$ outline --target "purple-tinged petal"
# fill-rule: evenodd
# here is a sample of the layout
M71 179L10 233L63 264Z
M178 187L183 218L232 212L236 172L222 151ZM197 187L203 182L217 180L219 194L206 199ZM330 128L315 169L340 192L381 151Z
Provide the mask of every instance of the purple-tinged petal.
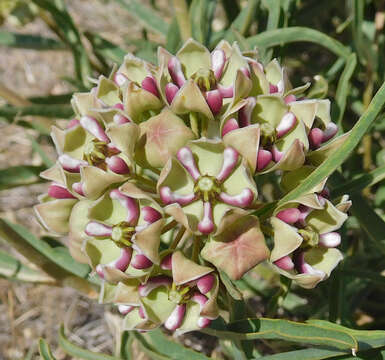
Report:
M111 155L118 154L121 152L114 144L110 142L108 145L107 143L107 145L109 152Z
M159 211L158 211L152 207L148 206L146 206L141 209L141 212L143 215L144 222L145 221L149 223L153 223L158 220L161 219L162 216Z
M246 104L239 110L238 117L240 127L250 126L251 122L251 116L255 106L256 106L256 99L253 97L248 97L246 100Z
M122 248L120 257L112 263L108 264L108 266L112 266L119 270L123 272L126 271L126 270L130 263L132 255L132 248L130 247L128 248Z
M121 110L124 110L124 106L123 103L116 103L113 107L113 108Z
M325 233L320 235L320 239L319 244L325 247L329 248L333 248L339 246L341 242L341 237L339 233L335 232L328 232L330 233Z
M131 264L131 266L136 269L146 269L152 266L153 265L152 261L142 254L138 254L132 259Z
M167 83L165 87L165 93L168 104L171 105L172 102L174 98L179 90L178 86L172 83Z
M119 304L118 306L118 310L120 314L125 315L126 315L132 311L135 307L131 305Z
M273 84L269 84L269 88L270 94L275 93L279 92L278 91L278 87L277 86Z
M279 211L276 216L276 217L288 224L293 224L295 223L299 220L301 213L297 208L289 208Z
M271 161L273 157L272 153L269 151L261 148L258 150L257 159L257 171L261 171L267 167Z
M208 300L208 298L204 295L199 293L195 293L191 298L191 302L192 301L199 304L200 305L200 309L201 311Z
M194 193L185 195L181 195L173 192L171 190L168 186L164 186L160 188L159 194L161 199L163 203L167 205L173 203L177 203L182 206L183 206L187 205L196 200L196 197Z
M215 49L211 54L211 57L212 69L214 73L215 78L218 80L221 78L226 61L226 56L223 50L219 49Z
M100 124L95 118L88 116L82 116L80 120L80 123L83 128L98 139L99 140L104 142L109 143L110 141L103 128Z
M87 166L88 164L86 161L73 158L67 154L63 154L59 156L58 160L64 170L71 172L77 173L80 172L80 168L83 166Z
M73 119L68 122L70 123L68 123L66 128L69 129L71 129L75 127L80 125L80 123L78 119Z
M205 328L209 326L211 322L211 320L205 317L199 317L197 323L198 327L202 329L203 328Z
M327 200L330 196L330 189L329 191L328 187L325 186L322 190L323 191L319 192L319 195L323 197L323 198L327 198Z
M219 193L219 198L224 202L227 204L234 206L241 207L245 207L249 206L252 202L254 198L254 195L250 188L245 188L237 195L230 195L224 192Z
M72 199L77 198L71 194L65 187L55 183L54 183L50 185L48 189L48 195L53 198L60 199Z
M207 91L205 94L206 101L209 106L211 111L212 111L213 115L216 115L220 113L222 107L223 101L223 96L219 90L210 90L212 91Z
M172 279L169 277L163 275L159 275L151 278L144 284L139 285L138 290L140 297L144 297L148 296L151 292L153 290L161 286L169 287L172 283Z
M195 161L194 156L190 148L186 147L183 147L177 151L177 157L178 159L184 167L189 173L195 181L201 176L200 172L197 166Z
M239 156L239 155L237 151L231 147L226 147L223 153L223 162L222 167L216 178L219 182L223 182L226 178L227 179L234 169L237 164Z
M203 216L202 220L198 223L198 230L203 234L207 234L211 233L214 229L215 225L214 226L212 211L212 207L210 202L204 202L203 207Z
M167 254L162 260L160 264L161 269L166 270L172 270L172 254Z
M284 155L284 152L279 151L277 147L273 145L271 153L272 152L274 162L276 162L276 163L280 161Z
M334 137L337 133L338 131L338 127L335 123L331 122L327 124L323 133L322 143L327 141Z
M228 133L234 130L239 129L239 126L237 120L234 118L229 118L231 119L227 120L222 129L222 137L223 137Z
M183 86L186 81L184 74L182 70L182 66L178 58L174 56L169 59L168 64L168 69L171 77L174 83L178 85L179 89Z
M287 104L292 103L290 102L295 102L296 100L296 96L291 94L289 95L288 95L284 98L284 102Z
M279 93L282 93L284 89L284 84L283 80L280 80L277 84L277 88Z
M304 252L300 252L295 255L294 261L295 267L298 272L302 274L308 274L321 276L325 276L325 274L323 271L315 269L312 266L305 262Z
M207 274L200 278L199 278L197 282L197 286L199 290L202 294L205 294L209 292L212 288L214 284L215 279L214 275L210 274Z
M113 117L113 122L118 125L120 125L131 122L132 121L128 118L122 115L123 114L116 113Z
M298 209L300 212L299 218L296 224L297 227L305 227L306 225L306 218L310 213L313 209L309 207L302 204L301 203L298 207Z
M232 98L234 94L234 89L233 85L231 85L227 87L222 86L219 83L217 87L221 94L222 94L223 98Z
M139 216L139 210L137 202L132 198L125 195L117 189L115 189L110 192L110 198L114 200L118 200L123 207L127 209L127 216L126 221L132 225L134 225L137 223Z
M110 237L112 233L112 227L101 223L96 221L91 221L86 225L85 232L88 236L97 237Z
M164 324L165 328L166 328L171 331L175 331L177 329L181 326L184 319L185 314L186 310L186 304L181 304L183 305L177 305L165 322Z
M312 149L316 149L319 148L323 140L324 135L322 130L318 128L315 128L311 129L308 136L309 140L310 146Z
M282 137L294 128L297 122L297 118L296 117L292 112L287 112L282 118L280 122L276 127L277 135L278 138Z
M159 91L158 91L155 79L151 76L146 76L143 80L141 84L143 89L153 94L154 96L159 97Z
M321 206L325 206L326 202L326 200L322 195L318 194L318 196L317 194L318 200L321 205Z
M294 264L290 256L285 256L275 261L274 264L280 268L284 270L289 271L294 269Z
M73 183L72 186L73 191L74 191L80 195L83 196L85 196L83 185L83 183L79 182L75 182L77 183Z
M98 264L95 269L96 272L101 279L104 279L104 269L103 271L104 266L100 264Z
M250 71L247 67L243 67L239 69L241 70L240 71L248 78L250 78Z
M122 73L118 73L118 72L114 74L113 81L120 87L124 85L128 80L127 76Z
M146 319L146 315L143 307L141 306L140 306L138 311L139 315L142 319Z
M118 156L112 156L107 158L106 157L105 161L109 170L117 174L125 175L130 173L130 170L126 163L123 159Z

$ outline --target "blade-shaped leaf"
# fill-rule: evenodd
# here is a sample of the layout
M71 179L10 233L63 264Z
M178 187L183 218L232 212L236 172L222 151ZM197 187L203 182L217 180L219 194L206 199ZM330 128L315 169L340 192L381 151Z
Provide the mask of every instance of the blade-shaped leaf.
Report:
M346 60L350 54L350 50L339 42L325 34L316 30L304 27L290 27L266 31L254 36L248 38L247 41L250 47L257 46L262 48L275 46L295 42L310 42L315 43L327 48L338 56L342 57Z
M78 346L69 341L65 334L64 330L64 326L62 324L59 331L59 344L64 351L70 355L76 358L88 360L120 360L120 358L115 357L108 355L89 351Z
M71 117L74 113L72 108L68 105L33 105L29 106L22 106L18 107L10 106L4 106L0 107L0 116L11 120L15 117L28 116L41 116L49 118L62 118L66 119Z
M21 34L5 31L0 31L0 46L4 46L8 47L25 49L40 50L61 50L66 49L66 45L54 39L40 36L38 35L31 35Z
M38 183L44 181L38 176L45 168L44 166L22 165L21 166L17 166L5 168L0 170L0 190L8 189L13 187L29 185Z
M95 52L102 57L110 60L119 64L122 63L127 52L121 48L117 45L105 39L97 34L89 32L86 32L85 35L92 45Z
M39 339L39 352L43 360L56 360L56 359L53 355L47 342L43 339Z
M140 2L135 0L115 0L122 5L122 7L129 11L131 15L137 19L141 22L143 26L149 29L162 35L166 36L168 31L168 25L163 19L163 18L150 8L144 5Z

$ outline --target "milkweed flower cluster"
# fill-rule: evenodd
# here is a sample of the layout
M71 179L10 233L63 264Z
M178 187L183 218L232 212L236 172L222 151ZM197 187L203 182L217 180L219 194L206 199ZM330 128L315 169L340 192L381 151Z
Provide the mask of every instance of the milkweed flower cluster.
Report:
M128 54L122 65L108 77L100 76L91 92L74 94L72 104L76 115L65 128L53 127L52 136L59 155L56 164L41 175L52 183L35 209L42 224L52 232L60 235L69 234L69 249L75 259L89 264L104 284L100 298L116 305L123 315L126 329L148 330L163 325L170 330L186 331L207 327L219 314L218 293L224 289L219 274L223 273L233 280L237 280L262 261L268 261L274 270L306 288L311 288L328 277L343 256L337 248L341 240L337 231L346 219L350 203L346 195L332 203L324 179L313 189L299 198L275 207L274 211L263 218L256 216L257 210L270 203L257 191L263 178L274 175L281 191L277 200L293 189L345 140L344 135L336 138L337 126L330 120L330 101L325 99L310 99L305 96L308 84L293 89L284 70L275 59L265 66L260 63L255 52L242 53L237 46L223 41L211 52L195 41L189 39L175 56L160 47L158 54L158 67Z

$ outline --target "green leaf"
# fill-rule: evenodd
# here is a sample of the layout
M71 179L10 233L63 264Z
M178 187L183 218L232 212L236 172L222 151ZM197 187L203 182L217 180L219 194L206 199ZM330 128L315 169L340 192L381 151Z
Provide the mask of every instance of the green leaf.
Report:
M159 352L166 355L170 358L174 360L186 359L191 360L208 360L209 358L204 355L190 349L186 348L182 345L173 341L172 339L165 336L160 329L156 329L158 330L153 330L148 333L148 336L154 348Z
M166 36L168 31L168 25L163 19L163 18L150 8L144 5L140 2L135 0L115 0L122 5L122 7L129 11L131 15L141 22L144 27L160 34Z
M70 342L66 336L64 331L64 327L62 324L59 331L59 344L62 349L67 353L72 356L77 358L89 360L121 360L120 358L114 357L109 355L92 352L88 350L82 348Z
M237 300L242 300L243 298L242 294L236 286L227 275L226 273L220 270L218 270L220 278L230 296L234 299Z
M360 278L364 279L369 280L383 286L385 286L385 276L382 275L378 273L372 272L374 271L360 270L348 269L344 268L341 273L346 276L351 276L356 278Z
M35 4L50 13L55 23L54 28L55 32L65 41L72 51L74 59L77 78L86 86L90 86L89 77L91 74L91 67L86 50L83 45L79 30L77 28L72 18L67 10L63 0L32 0Z
M384 165L368 173L364 173L352 180L347 182L343 182L341 185L334 187L331 191L331 198L335 198L344 194L348 194L354 192L359 192L365 188L370 187L380 182L385 179L385 165Z
M44 166L22 165L21 166L17 166L5 168L0 170L0 190L2 190L20 186L24 186L38 183L44 181L38 176L45 168Z
M372 100L364 114L360 118L358 122L354 126L350 132L346 141L340 146L339 151L335 152L331 155L315 170L294 189L287 194L278 202L278 206L289 201L293 200L306 193L312 189L339 167L359 143L361 139L382 109L385 103L385 83L384 83Z
M287 27L263 32L257 35L248 38L247 41L250 47L256 46L263 48L286 44L294 42L312 42L327 48L338 56L347 60L350 54L350 49L346 47L336 40L316 30L304 27Z
M334 104L333 102L332 117L333 121L339 126L339 132L342 133L342 121L345 111L347 98L349 94L350 88L351 90L350 80L354 72L357 62L357 57L353 52L348 58L344 69L338 83L336 94L336 100Z
M122 333L120 347L120 357L124 360L132 360L131 350L133 341L133 337L129 331L123 331Z
M94 33L89 32L85 32L85 35L90 42L93 47L94 52L103 58L111 60L111 61L119 64L122 63L127 52L121 48L117 45L113 43Z
M10 255L0 250L0 276L6 277L9 280L14 280L28 282L48 283L52 283L55 281L45 274L41 272L35 270L21 263L21 262Z
M143 352L147 355L148 355L150 359L155 360L170 360L171 358L167 356L161 354L154 349L146 340L143 336L136 331L132 331L132 336L137 340L140 347Z
M165 47L168 51L172 53L176 53L177 51L181 46L181 42L182 42L177 19L174 17L169 27L167 35L166 45Z
M4 46L8 47L25 49L40 50L62 50L66 49L66 45L54 39L50 38L43 37L38 35L31 35L21 34L5 31L0 31L0 46Z
M240 11L239 5L238 5L237 1L231 0L222 0L222 2L228 21L231 23L235 20Z
M255 18L256 12L258 6L259 0L250 0L246 3L248 4L243 8L234 21L231 25L231 28L235 29L238 33L242 35L246 35L249 29Z
M37 153L38 153L41 158L43 162L46 167L47 168L51 167L54 163L47 155L43 149L39 144L34 138L34 137L28 134L26 134L26 137L31 141L32 149Z
M190 18L191 28L192 37L201 43L206 45L208 40L210 36L210 31L213 12L215 8L216 0L193 0L190 6L189 13Z
M53 355L48 344L44 339L40 338L39 341L39 352L43 360L56 360L56 359Z
M69 104L73 94L72 92L70 93L62 94L58 95L38 96L36 96L28 98L28 101L32 102L34 104L61 104L61 105L65 104Z
M92 296L96 295L95 289L86 279L90 273L90 269L88 265L79 263L74 260L65 246L58 246L54 247L30 233L26 228L20 225L12 223L5 219L0 219L0 237L4 240L29 260L49 275L65 284L69 285Z
M353 349L358 349L358 344L354 337L346 332L339 329L330 329L325 326L294 322L286 320L261 318L259 319L250 319L238 321L229 324L226 330L210 328L205 329L202 331L211 335L232 340L276 339L305 344L332 346L338 349L344 350L349 353Z
M69 105L32 105L28 106L22 106L18 107L10 106L4 106L0 107L0 116L11 120L15 117L30 116L41 116L49 118L60 118L67 119L73 116L74 114L72 107Z

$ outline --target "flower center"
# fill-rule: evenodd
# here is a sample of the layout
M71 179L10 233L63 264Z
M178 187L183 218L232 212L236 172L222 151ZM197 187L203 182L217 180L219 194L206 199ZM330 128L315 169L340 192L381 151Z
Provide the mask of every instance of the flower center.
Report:
M131 240L132 236L135 234L135 228L131 226L128 222L123 221L113 227L112 230L111 238L117 245L121 247L124 246L130 246L131 244Z
M216 178L212 176L205 175L205 176L198 177L200 178L196 181L196 184L194 188L194 193L202 198L206 202L215 199L217 195L221 192L220 186Z
M309 246L313 247L316 246L319 242L319 235L317 231L313 230L310 226L306 226L305 228L298 230L298 233L303 237L304 241L308 247Z
M171 288L168 293L168 297L170 301L174 302L176 304L180 304L186 302L190 297L189 295L190 287L186 286L177 286L173 283Z
M216 88L217 81L216 80L214 73L211 69L200 69L195 73L191 76L191 77L202 91L209 91Z
M103 163L106 158L108 155L108 148L107 143L95 139L86 144L84 151L84 159L91 165L97 166Z
M263 123L260 127L260 142L263 147L266 147L274 144L276 140L276 132L275 128L271 125L267 123Z

